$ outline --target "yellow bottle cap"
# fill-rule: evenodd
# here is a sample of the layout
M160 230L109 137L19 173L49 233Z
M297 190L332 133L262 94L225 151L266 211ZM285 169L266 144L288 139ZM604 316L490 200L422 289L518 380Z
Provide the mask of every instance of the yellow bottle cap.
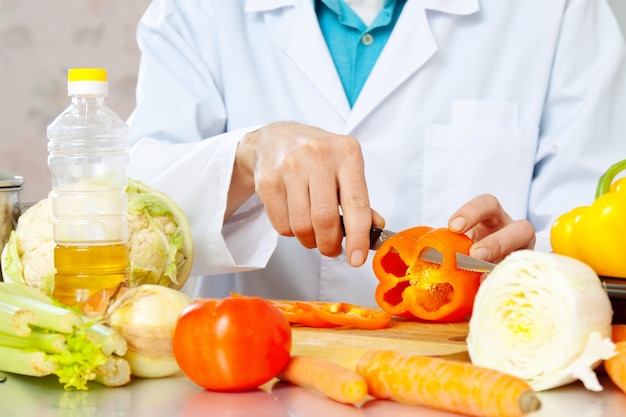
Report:
M73 68L68 70L68 96L73 96L77 95L84 96L97 96L104 97L108 95L108 87L106 70L102 68Z
M68 71L68 82L81 81L107 81L107 74L106 69L100 68L73 68Z

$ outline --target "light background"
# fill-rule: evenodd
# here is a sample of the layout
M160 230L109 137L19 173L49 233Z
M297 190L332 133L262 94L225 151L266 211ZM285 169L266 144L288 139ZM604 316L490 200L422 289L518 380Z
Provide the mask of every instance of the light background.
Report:
M123 118L127 118L134 105L134 93L139 56L135 36L136 24L150 0L0 0L0 175L24 175L26 182L20 198L25 202L33 202L44 198L51 187L47 168L46 125L69 104L66 89L67 69L73 67L105 67L109 73L110 93L106 103ZM609 0L622 24L626 29L626 0Z
M25 179L25 186L21 193L21 202L34 202L46 197L51 187L47 166L46 127L69 103L67 95L67 69L73 67L103 67L107 69L109 80L109 96L106 103L121 117L126 119L134 107L136 78L139 56L135 34L137 23L150 0L0 0L0 175L22 175Z

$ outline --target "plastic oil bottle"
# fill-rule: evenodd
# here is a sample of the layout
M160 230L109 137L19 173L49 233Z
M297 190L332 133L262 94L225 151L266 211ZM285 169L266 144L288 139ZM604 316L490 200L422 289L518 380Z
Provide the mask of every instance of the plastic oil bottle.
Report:
M54 259L56 272L53 296L59 301L70 306L81 306L91 295L114 288L125 279L128 271L128 238L126 186L129 140L129 126L104 104L108 91L107 74L104 68L75 68L68 71L68 94L71 98L71 104L47 127L48 145L48 165L52 180L53 227L55 244Z

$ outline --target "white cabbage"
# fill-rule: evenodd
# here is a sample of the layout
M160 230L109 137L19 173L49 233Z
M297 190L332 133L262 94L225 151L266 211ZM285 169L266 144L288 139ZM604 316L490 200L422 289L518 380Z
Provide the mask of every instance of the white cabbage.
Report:
M611 323L613 312L609 297L598 276L588 265L573 258L555 254L528 250L521 250L513 253L499 263L483 282L476 296L467 339L468 350L472 363L507 373L524 379L537 391L546 390L581 380L587 389L596 391L603 390L593 370L603 360L615 355L614 345L611 341Z

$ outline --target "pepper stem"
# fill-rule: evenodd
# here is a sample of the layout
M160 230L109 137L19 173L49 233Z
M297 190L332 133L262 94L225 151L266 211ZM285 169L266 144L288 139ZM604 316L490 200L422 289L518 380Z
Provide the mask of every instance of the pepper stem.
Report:
M606 170L606 171L600 178L596 189L596 193L595 197L596 199L605 194L610 192L610 188L613 181L616 175L622 171L626 170L626 159L614 164Z

